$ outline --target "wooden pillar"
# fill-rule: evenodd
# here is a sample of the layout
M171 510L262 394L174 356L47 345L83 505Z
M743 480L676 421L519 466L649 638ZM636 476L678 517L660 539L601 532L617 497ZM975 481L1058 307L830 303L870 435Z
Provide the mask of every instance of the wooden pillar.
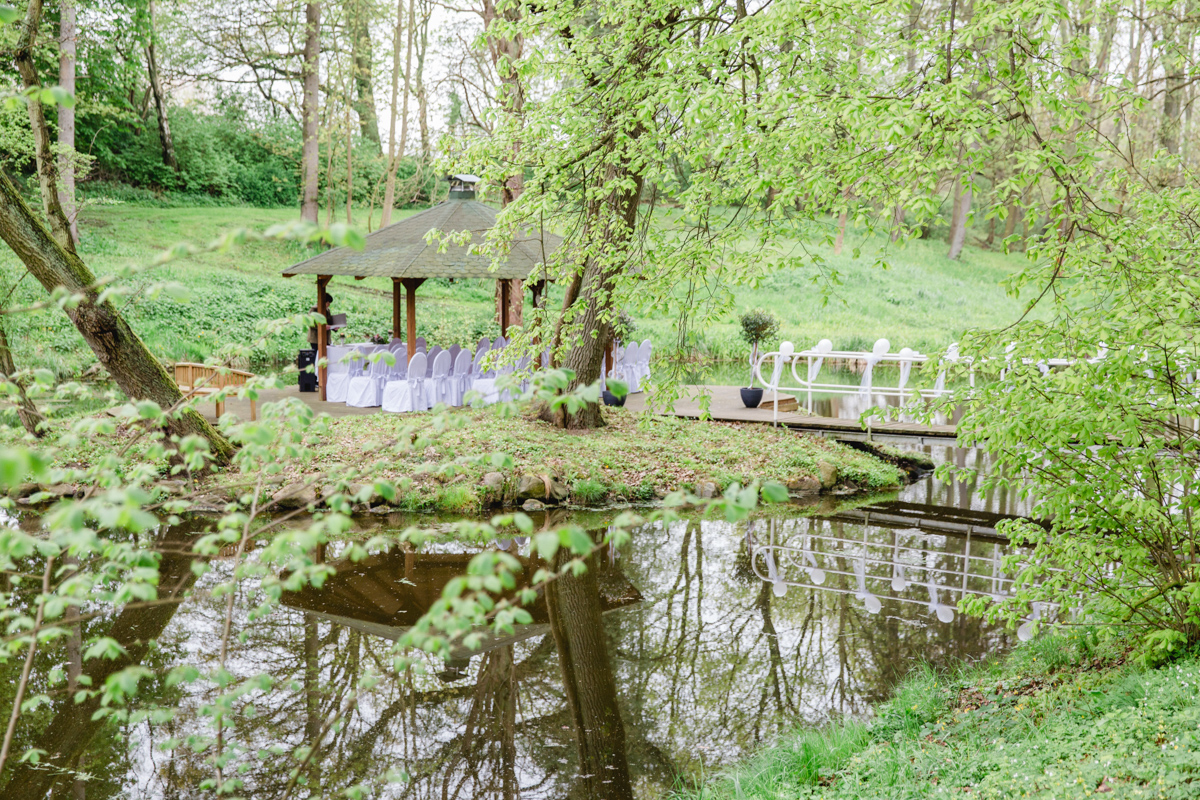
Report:
M328 311L326 300L327 287L331 277L327 275L317 275L318 313L322 316L317 328L318 345L317 350L317 358L320 365L318 369L318 377L321 401L327 401L327 367L324 363L327 357L328 343L328 328L326 324L326 315Z
M401 291L401 278L392 277L392 338L400 338L402 326L401 317L401 302L400 297Z
M511 312L511 285L508 279L500 279L500 299L499 320L501 335L507 338L507 332L510 324Z
M416 351L416 290L423 283L425 279L401 279L406 291L406 327L407 361L411 361Z

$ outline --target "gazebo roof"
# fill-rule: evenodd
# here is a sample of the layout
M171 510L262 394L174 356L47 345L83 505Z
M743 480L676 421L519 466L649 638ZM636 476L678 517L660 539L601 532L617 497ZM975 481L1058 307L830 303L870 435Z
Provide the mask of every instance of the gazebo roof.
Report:
M469 253L469 246L448 245L445 252L439 252L439 242L427 243L426 236L431 229L447 235L465 231L471 231L471 244L480 244L489 229L495 226L497 211L479 201L452 199L369 234L361 251L346 247L334 248L288 268L282 275L347 275L359 277L525 279L563 240L550 232L530 232L514 241L506 259L492 272L490 256Z

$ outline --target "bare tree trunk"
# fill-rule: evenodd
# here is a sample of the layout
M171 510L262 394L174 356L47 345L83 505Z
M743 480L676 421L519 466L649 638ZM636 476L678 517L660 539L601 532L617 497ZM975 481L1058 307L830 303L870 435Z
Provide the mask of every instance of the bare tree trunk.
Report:
M833 251L833 255L837 256L841 255L843 249L845 232L848 220L848 209L844 208L839 213Z
M493 0L484 0L483 15L486 36L492 60L501 81L500 103L505 112L517 116L523 114L525 93L515 66L523 55L523 38L508 39L489 32L499 15ZM523 189L523 174L514 171L507 179L502 191L501 204L505 205L519 197ZM520 10L510 4L504 12L505 21L515 22L520 19ZM521 145L514 143L514 156Z
M0 380L12 382L16 388L18 396L16 407L18 417L24 429L33 436L40 438L44 435L43 426L46 421L33 402L28 396L21 381L17 380L13 377L17 371L7 337L2 315L0 317L0 374Z
M36 218L8 177L0 173L0 236L49 293L63 287L70 293L82 295L82 301L65 311L101 363L131 400L152 400L164 409L179 403L182 396L175 382L111 303L99 300L94 277L82 260L53 239ZM181 436L196 435L206 439L217 462L226 464L234 451L228 441L196 411L190 410L170 422L171 431Z
M60 203L67 219L73 244L77 247L79 242L75 188L76 179L74 162L75 144L75 114L73 106L59 105L58 110L59 176L61 183L58 193ZM62 0L60 10L60 33L59 86L74 97L77 45L76 10L75 0Z
M316 225L319 215L319 164L318 137L319 92L320 20L321 7L319 0L311 0L305 4L306 18L306 33L304 49L302 115L303 138L302 151L302 185L301 218Z
M320 647L318 623L316 617L307 612L304 616L304 657L305 663L303 680L305 701L305 740L309 747L318 748L322 725L320 711ZM319 759L313 759L309 767L309 785L315 789L320 785L320 772Z
M176 158L173 140L170 130L167 110L156 57L154 14L155 5L154 0L149 0L148 6L149 28L149 35L145 50L148 74L158 119L158 128L162 152L162 160L165 165L178 172L179 166Z
M48 127L45 119L43 106L35 94L27 99L29 117L34 138L37 169L41 196L54 240L73 255L75 249L70 224L59 200L57 171ZM40 83L33 60L33 51L38 35L42 13L42 0L30 0L23 27L14 52L14 62L26 88L40 87Z
M365 0L356 0L354 7L352 47L352 56L356 93L355 111L358 115L361 135L366 140L374 143L378 149L381 143L373 90L373 46L371 38L369 8Z
M422 164L429 163L431 156L431 149L428 114L428 100L427 91L423 80L426 57L428 50L428 34L432 7L426 3L422 1L422 13L418 28L418 34L416 39L417 65L413 84L418 106L418 117Z
M966 222L969 215L972 198L972 192L969 178L965 183L960 175L955 181L951 226L949 237L949 249L948 258L953 259L959 258L966 242Z
M551 628L558 652L563 685L578 745L582 796L612 800L632 800L633 794L627 759L624 729L617 700L616 686L605 640L598 584L594 571L597 565L593 557L587 571L577 578L568 571L547 585L546 596ZM567 555L561 549L554 565L561 568Z
M391 214L395 200L395 183L399 162L403 157L406 146L408 118L408 101L411 85L411 61L413 45L414 9L413 0L409 0L407 40L404 74L399 144L396 148L396 121L397 93L399 85L399 42L404 14L404 0L397 0L397 18L394 47L393 76L391 99L391 121L389 139L389 167L385 190L380 228L390 225Z
M346 146L347 150L346 159L346 190L347 194L346 201L346 221L348 225L352 223L353 179L353 147L350 108L347 104L345 111Z

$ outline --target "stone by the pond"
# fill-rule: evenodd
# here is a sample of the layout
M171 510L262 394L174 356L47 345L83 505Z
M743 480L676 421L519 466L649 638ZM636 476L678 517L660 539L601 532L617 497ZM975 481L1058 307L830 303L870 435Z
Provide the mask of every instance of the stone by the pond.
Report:
M504 482L504 477L502 473L498 472L489 472L483 476L483 485L487 488L494 491L499 492L503 490Z
M816 464L819 474L820 484L823 489L828 489L836 485L838 478L837 466L825 461L821 461Z
M712 499L715 495L717 491L717 487L715 483L710 481L704 481L699 484L698 489L698 494L701 499Z
M524 512L533 512L545 510L545 504L539 500L531 498L526 500L525 500L521 507Z
M552 504L563 502L569 498L570 489L550 476L539 476L525 475L520 478L517 491L517 500L524 500L533 499Z
M317 502L317 492L314 486L298 482L286 486L275 493L272 497L279 508L288 509L302 508Z
M796 494L814 494L819 492L821 488L821 483L817 478L810 476L796 478L788 481L786 485L789 492Z
M23 483L13 486L9 491L9 497L16 499L26 498L40 491L39 485L34 483Z

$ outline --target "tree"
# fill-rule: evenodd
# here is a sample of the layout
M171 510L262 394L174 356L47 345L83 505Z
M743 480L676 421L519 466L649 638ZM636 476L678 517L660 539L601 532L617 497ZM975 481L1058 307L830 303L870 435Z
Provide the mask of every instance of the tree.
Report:
M405 17L404 0L397 0L396 20L393 42L393 63L388 154L388 169L382 210L381 227L389 226L395 199L395 187L399 161L403 157L407 142L408 118L408 100L411 88L410 80L413 37L414 0L409 0L407 15L408 23L402 99L398 97L400 82L400 41ZM396 137L396 125L398 113L400 118L400 133L398 143ZM398 98L401 103L398 111Z
M155 104L163 164L175 171L179 172L179 165L175 153L174 141L171 133L166 103L157 59L155 17L155 0L148 0L147 10L148 30L145 48L145 55L151 93Z
M359 118L360 130L363 139L373 143L378 148L381 143L373 86L374 66L374 53L370 29L370 23L374 6L370 0L354 0L353 12L351 18L351 43L355 90L355 111Z
M32 274L50 294L63 290L79 299L65 307L66 312L99 361L130 399L151 400L166 410L177 405L183 400L178 386L108 299L102 299L95 278L80 258L53 238L37 219L7 176L0 174L0 236L17 255ZM181 413L169 419L169 427L180 437L193 435L204 438L218 464L227 462L233 450L228 441L194 409L182 409Z
M28 111L35 144L36 163L39 186L45 212L50 224L54 239L70 253L74 254L75 240L71 232L71 225L59 199L58 174L48 126L46 122L41 95L41 85L34 63L33 52L39 33L43 7L41 0L30 0L14 53L14 60L25 87L32 92L27 98ZM61 97L59 101L71 106L74 101L73 97Z
M305 33L302 74L303 78L302 122L303 134L301 176L301 219L316 224L319 213L319 170L318 131L320 74L319 70L321 5L319 0L309 0L305 5Z
M75 190L75 108L73 103L59 103L58 108L58 155L59 175L62 185L59 191L59 201L67 218L73 244L78 247L79 239ZM77 45L76 8L75 0L62 0L60 11L60 32L59 43L60 53L59 86L66 93L74 98Z

